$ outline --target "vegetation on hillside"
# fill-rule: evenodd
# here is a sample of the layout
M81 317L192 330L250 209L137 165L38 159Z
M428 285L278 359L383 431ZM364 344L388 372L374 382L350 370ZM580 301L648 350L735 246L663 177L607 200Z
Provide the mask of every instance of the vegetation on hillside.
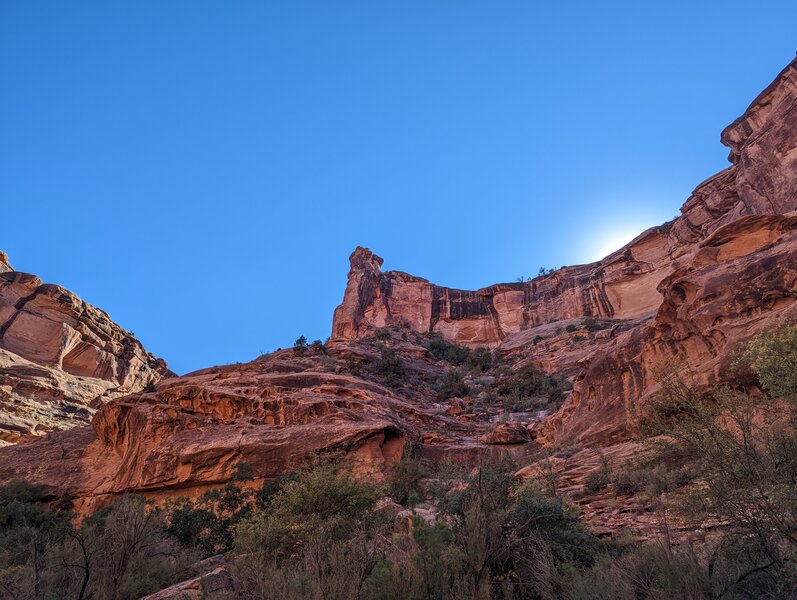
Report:
M294 473L256 487L246 464L238 465L234 481L195 500L179 499L159 508L138 496L123 496L77 524L68 499L52 498L45 488L17 480L0 487L0 598L18 600L58 599L131 600L195 575L191 567L197 560L223 551L230 559L230 589L203 593L205 600L321 599L326 600L471 599L475 600L729 598L788 598L797 596L797 376L797 327L785 326L761 333L739 352L735 368L749 371L742 386L733 381L714 388L696 385L683 365L661 372L661 392L646 406L639 423L650 437L653 459L633 469L612 470L607 466L587 479L585 493L610 491L618 496L667 496L668 509L691 527L687 535L643 543L621 536L611 540L597 538L579 523L577 511L544 480L519 481L514 475L516 464L485 463L470 471L406 459L388 468L385 481L378 484L356 475L340 456L321 457ZM532 367L502 374L495 385L500 394L556 398L562 384ZM396 526L397 506L384 497L417 510L409 528ZM450 386L460 386L466 358L447 372Z

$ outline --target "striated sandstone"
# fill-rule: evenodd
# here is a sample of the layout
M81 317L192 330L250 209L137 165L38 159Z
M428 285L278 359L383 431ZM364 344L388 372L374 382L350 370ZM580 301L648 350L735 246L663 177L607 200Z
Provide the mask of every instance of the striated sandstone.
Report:
M564 406L539 430L540 441L603 444L626 440L634 434L633 420L641 401L656 389L654 373L661 365L684 358L704 383L714 382L733 347L763 327L795 317L797 244L794 232L794 213L797 203L797 63L795 59L739 118L722 132L721 141L730 148L731 166L700 184L684 204L678 219L648 230L621 249L595 263L561 269L528 282L499 284L475 291L452 290L400 272L381 272L382 259L363 248L357 248L350 258L349 285L333 319L332 339L349 340L367 335L376 328L402 326L424 333L436 333L458 344L495 347L502 355L521 354L552 372L568 372L575 380L573 392ZM583 321L586 317L611 320L612 329L583 343L541 331ZM538 345L532 341L537 336L555 338Z
M134 336L115 324L105 312L87 303L60 286L42 283L38 277L12 270L4 253L0 258L0 441L10 443L27 440L50 430L88 423L94 410L104 401L141 389L170 374L165 362L148 353Z
M17 370L12 382L0 385L23 397L28 381L46 380L35 368L53 369L64 377L47 379L51 396L78 385L71 378L88 378L138 392L106 402L87 401L100 407L90 427L52 433L28 444L0 449L0 481L21 477L51 486L53 493L73 495L83 515L123 492L138 491L156 499L196 494L230 480L238 462L247 462L257 482L285 473L317 451L345 451L364 471L375 475L412 443L423 458L467 462L506 456L526 463L539 460L538 443L580 450L561 456L562 485L573 491L600 463L599 447L618 461L634 455L635 418L648 395L656 392L656 369L674 360L689 363L699 383L716 382L736 346L763 328L797 316L797 62L790 64L721 137L730 150L731 166L697 186L674 221L645 231L625 247L595 263L563 268L528 282L499 284L474 291L445 288L405 273L381 270L382 259L363 247L354 251L343 302L335 311L329 354L300 356L285 350L246 364L212 368L156 383L154 391L142 392L141 366L160 373L143 349L103 314L58 288L50 290L33 277L9 271L0 274L0 348L10 353L4 364ZM435 387L450 366L434 359L423 346L426 333L469 346L490 346L509 369L531 364L566 377L573 385L561 408L517 415L488 434L489 424L501 417L493 404L477 409L469 402L439 403ZM410 375L405 386L391 390L361 369L385 356L368 338L378 328L388 328L388 347L397 351ZM613 520L608 503L591 509L598 520ZM85 380L81 403L94 393ZM10 427L25 428L16 414Z
M483 443L490 444L520 444L530 441L530 435L528 429L521 423L512 421L508 421L499 424L491 431L480 438Z

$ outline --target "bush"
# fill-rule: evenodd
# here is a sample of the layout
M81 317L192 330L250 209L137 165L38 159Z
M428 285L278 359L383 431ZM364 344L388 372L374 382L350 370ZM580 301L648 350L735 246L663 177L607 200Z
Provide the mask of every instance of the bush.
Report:
M394 349L384 349L380 358L372 364L370 368L371 372L380 377L389 387L396 388L400 388L406 383L407 377L407 370L404 363Z
M391 498L400 504L410 506L421 498L420 480L426 475L426 468L420 461L409 459L404 459L391 465L388 470L386 477L386 481L388 492Z
M611 326L606 324L602 324L598 322L595 318L590 317L584 320L584 328L589 332L594 332L606 329Z
M628 496L632 496L647 486L650 482L644 473L636 471L631 473L623 472L614 474L611 479L611 484L614 491L617 495Z
M307 338L302 334L294 343L293 348L295 355L302 355L306 352L307 348Z
M74 524L72 513L44 508L39 502L50 500L43 487L19 481L15 481L0 487L0 597L18 599L58 598L131 600L164 588L195 559L194 555L181 549L164 530L163 512L139 496L123 496L86 519L80 525Z
M461 366L467 361L471 353L469 349L446 341L436 336L427 346L428 351L436 358L450 363L456 366Z
M469 387L465 383L463 377L460 371L454 368L450 368L447 372L442 382L438 395L439 401L445 401L453 397L463 397L470 393Z
M527 365L503 378L497 383L498 393L507 398L512 398L517 402L525 401L536 396L547 396L548 402L557 405L564 399L563 385L558 377L548 375L532 365Z
M568 324L565 328L565 331L569 333L571 333L577 331L578 327L576 325L572 324Z
M747 365L756 373L760 382L766 391L774 396L797 400L797 326L784 325L761 333L750 342L736 361L736 365Z
M654 542L647 544L631 544L600 556L592 568L575 574L570 585L569 600L635 599L656 600L670 598L697 600L707 600L723 596L715 594L708 572L692 549L686 544L679 548L668 547L661 543Z
M380 532L387 533L387 523L381 514L374 510L380 489L352 476L346 465L333 457L319 459L296 475L295 479L286 483L269 501L267 511L257 511L240 526L236 548L241 557L234 574L233 587L235 597L243 599L278 598L286 600L323 598L333 600L360 598L369 578L382 557L379 541Z
M690 380L688 371L675 369L660 374L661 394L651 401L649 431L664 436L657 446L661 457L678 456L690 459L689 467L680 483L695 478L700 484L683 490L678 502L683 516L691 522L709 521L722 524L721 543L715 563L728 565L726 576L718 566L714 578L732 577L720 583L741 597L786 597L796 589L786 594L781 588L775 593L767 587L774 581L790 581L794 585L786 565L797 559L797 504L793 500L793 487L797 477L797 432L792 407L724 388L705 391ZM772 338L778 340L778 348L783 338L763 334L751 343L761 342L749 356L765 359L757 364L763 373L769 365L779 369L785 363L771 356L767 349Z
M233 546L235 529L239 523L250 515L252 510L252 490L229 483L222 488L208 491L195 501L180 498L167 507L167 532L174 536L184 548L196 548L206 556L217 553L229 551Z
M490 370L493 364L493 359L491 351L487 348L479 347L470 352L465 361L465 365L471 370L477 372L484 373Z
M609 476L608 472L604 470L593 472L587 475L584 482L584 490L586 493L595 494L607 488L609 484Z

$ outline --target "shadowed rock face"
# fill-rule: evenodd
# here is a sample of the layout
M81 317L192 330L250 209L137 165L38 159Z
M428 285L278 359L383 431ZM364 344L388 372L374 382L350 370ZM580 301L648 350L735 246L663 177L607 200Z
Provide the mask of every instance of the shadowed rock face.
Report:
M0 440L7 443L26 440L50 430L88 423L94 410L104 401L141 389L169 374L166 363L147 352L132 335L114 323L106 313L90 305L60 286L42 283L38 277L12 270L4 253L0 257Z
M476 291L452 290L400 272L380 272L382 259L362 247L352 253L348 288L333 320L332 339L352 340L384 327L407 326L418 332L441 334L445 339L470 346L487 346L511 353L532 340L523 334L545 324L583 317L607 318L637 324L578 360L579 372L572 397L542 431L541 440L570 439L599 444L628 438L632 431L629 417L638 401L656 388L653 373L657 365L682 356L705 382L712 382L731 347L768 324L794 316L797 241L792 211L797 210L797 64L794 60L752 104L743 115L723 131L721 141L730 148L731 166L702 183L686 201L677 220L648 230L620 250L593 264L563 268L528 282L495 285ZM557 348L552 351L543 346L526 349L531 358L546 366L568 369Z

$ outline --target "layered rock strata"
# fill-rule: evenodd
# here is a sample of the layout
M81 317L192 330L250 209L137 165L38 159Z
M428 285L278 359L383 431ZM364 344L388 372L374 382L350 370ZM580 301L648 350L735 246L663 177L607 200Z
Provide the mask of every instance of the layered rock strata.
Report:
M0 442L11 443L28 440L45 432L88 423L95 409L110 399L143 389L170 374L165 362L150 355L133 335L115 324L105 312L85 302L69 291L57 285L45 284L36 276L13 270L5 254L0 254Z
M723 131L721 141L730 148L731 166L700 184L681 208L681 215L671 222L647 230L623 248L592 264L563 268L527 282L499 284L475 291L449 289L401 272L381 272L382 259L365 248L357 248L350 258L351 268L344 298L334 315L332 338L339 341L356 339L384 327L406 326L418 332L438 334L450 341L471 346L488 346L506 354L524 347L531 360L561 370L576 367L574 392L561 410L542 430L541 440L599 444L628 439L633 433L633 415L641 399L656 389L655 371L675 359L685 360L705 384L716 379L721 365L735 345L764 327L794 318L797 280L797 242L794 212L797 208L797 61L791 62L741 116ZM601 343L581 351L575 364L562 360L562 354L572 358L570 348L551 350L546 344L531 346L531 332L584 318L608 319L625 326L613 330L611 344Z
M157 498L196 494L230 480L241 462L249 465L255 482L285 473L318 451L347 452L361 468L376 473L411 445L433 460L503 451L524 459L536 443L619 448L617 456L633 453L634 417L647 395L656 392L656 369L674 360L688 363L700 383L716 381L735 346L764 328L797 316L797 65L792 62L721 137L731 150L731 166L698 186L674 221L648 230L620 250L593 264L564 268L529 282L494 285L477 291L452 290L401 272L381 271L382 259L362 247L354 251L343 304L335 311L329 354L308 355L285 350L246 364L218 367L159 382L151 389L104 403L89 426L55 433L31 443L0 449L0 481L21 477L50 486L54 493L73 496L84 513L118 494L135 490ZM96 326L108 317L60 291L43 289L29 277L9 271L0 274L3 322L1 348L14 353L28 370L43 365L72 377L86 377L119 385L142 385L141 365L157 373L157 367L134 343L123 344L124 331ZM473 398L458 398L443 406L429 382L441 381L450 366L432 358L426 333L468 346L491 346L511 369L532 363L570 378L573 389L558 412L537 418L513 414L510 424L494 426L504 415L495 414L495 399L477 415ZM390 348L369 345L369 336L386 327ZM408 380L389 390L387 376L403 376ZM584 475L576 461L568 463L568 472Z

